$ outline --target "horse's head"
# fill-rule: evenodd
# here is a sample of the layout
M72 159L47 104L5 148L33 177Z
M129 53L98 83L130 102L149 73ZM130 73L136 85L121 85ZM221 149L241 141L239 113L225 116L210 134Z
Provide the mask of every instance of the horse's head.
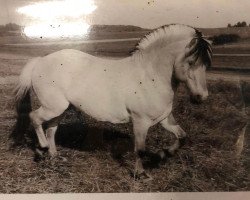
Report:
M195 37L188 41L188 42L185 46L184 51L180 52L176 58L174 67L175 71L176 78L181 81L185 82L191 93L190 97L192 103L200 103L208 98L208 91L206 81L206 68L211 67L211 58L212 54L210 42L202 37L202 34L197 31Z

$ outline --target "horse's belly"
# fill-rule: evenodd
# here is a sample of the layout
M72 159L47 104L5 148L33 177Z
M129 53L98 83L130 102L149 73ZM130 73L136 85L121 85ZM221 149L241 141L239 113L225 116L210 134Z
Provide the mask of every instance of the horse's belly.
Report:
M101 89L96 91L93 87L92 90L86 89L84 91L75 93L70 95L71 100L70 101L72 104L83 112L91 116L97 120L100 121L107 121L113 123L125 123L129 122L130 115L129 114L124 103L117 93L113 92L112 94L109 94L109 92L104 92L103 94Z
M125 123L129 122L129 115L127 111L121 108L113 106L111 108L110 105L100 105L88 103L83 104L85 105L78 105L80 104L74 105L83 112L89 115L99 121L107 121L113 123Z

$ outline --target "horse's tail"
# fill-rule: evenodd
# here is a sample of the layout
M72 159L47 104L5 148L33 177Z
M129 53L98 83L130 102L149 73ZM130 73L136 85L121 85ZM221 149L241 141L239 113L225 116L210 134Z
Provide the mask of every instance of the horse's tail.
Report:
M17 105L20 104L25 97L29 92L30 89L32 85L32 78L31 80L33 70L37 59L32 59L34 60L29 61L23 69L19 77L19 80L17 86L15 90L15 98Z
M14 140L15 145L24 143L25 138L25 134L28 128L29 128L30 122L29 114L32 110L31 103L30 90L32 86L32 78L31 80L33 70L35 66L37 59L32 59L34 60L29 61L23 69L20 76L19 75L19 80L16 88L14 92L15 92L15 99L16 105L17 119L15 127L11 135L11 136Z

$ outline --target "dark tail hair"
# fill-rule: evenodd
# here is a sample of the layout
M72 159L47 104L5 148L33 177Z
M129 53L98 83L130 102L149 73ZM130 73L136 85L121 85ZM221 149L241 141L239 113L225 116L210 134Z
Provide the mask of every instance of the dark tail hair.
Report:
M31 80L33 69L38 61L40 59L38 58L34 58L27 63L23 69L19 77L19 80L14 92L15 92L17 119L16 124L12 133L10 136L14 141L14 145L21 144L26 141L25 140L25 134L28 128L30 123L29 114L32 111L31 106L30 91L32 87L32 80Z
M13 146L17 146L24 145L26 142L26 138L25 136L29 128L30 122L29 114L32 110L31 103L30 90L28 90L25 95L16 102L16 106L17 120L13 130L10 136L13 140L14 141Z

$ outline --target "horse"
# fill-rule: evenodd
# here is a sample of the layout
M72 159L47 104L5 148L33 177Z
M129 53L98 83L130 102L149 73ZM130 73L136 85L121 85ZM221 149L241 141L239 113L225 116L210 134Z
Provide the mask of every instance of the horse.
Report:
M191 101L195 103L200 103L208 98L208 91L206 83L206 69L211 66L211 61L212 53L210 41L206 40L202 33L196 29L190 26L178 24L170 24L156 29L142 38L130 56L116 60L98 57L76 50L70 49L66 49L58 51L43 57L38 57L33 59L28 62L21 72L16 90L16 100L18 107L29 104L30 91L32 89L40 102L41 106L36 110L29 110L29 118L35 130L41 148L47 148L50 156L53 157L57 155L55 140L55 134L62 115L69 105L72 105L83 112L99 121L105 121L113 123L127 123L131 121L133 125L134 139L134 149L136 154L135 171L137 175L147 175L142 164L142 160L145 155L145 142L148 130L153 125L160 123L164 129L171 132L175 135L176 139L174 143L167 151L172 154L180 147L180 141L186 137L186 133L176 122L172 113L174 94L174 89L171 84L173 78L186 84L190 92ZM42 126L45 121L48 125L44 133Z

